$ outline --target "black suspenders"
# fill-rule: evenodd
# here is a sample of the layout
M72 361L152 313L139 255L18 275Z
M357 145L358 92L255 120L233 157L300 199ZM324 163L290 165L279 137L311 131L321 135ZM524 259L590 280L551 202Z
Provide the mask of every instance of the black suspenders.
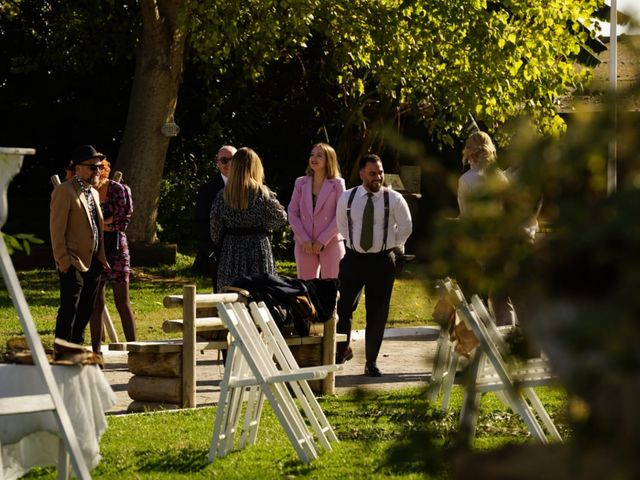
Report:
M389 216L389 194L388 189L383 187L384 209L384 232L382 250L386 250L386 244L388 236ZM351 245L351 249L355 250L353 243L353 230L351 212L351 208L353 200L357 191L358 187L356 187L351 190L348 201L347 206L347 214L348 226L349 238Z

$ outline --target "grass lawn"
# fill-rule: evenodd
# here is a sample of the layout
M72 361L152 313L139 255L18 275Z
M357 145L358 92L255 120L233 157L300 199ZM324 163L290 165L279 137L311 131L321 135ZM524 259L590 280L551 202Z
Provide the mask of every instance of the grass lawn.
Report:
M256 444L241 451L236 451L210 465L207 460L216 408L211 408L109 417L109 427L101 442L102 461L91 474L97 479L189 479L193 478L260 479L304 478L313 479L371 479L378 478L417 479L449 479L447 469L452 452L450 446L456 431L461 400L461 387L454 387L450 410L444 413L432 409L425 400L425 391L418 389L402 389L361 396L345 396L324 398L319 401L339 439L332 452L323 452L317 460L308 465L301 464L269 405L265 406ZM528 433L520 419L500 403L492 393L483 396L477 436L474 447L479 450L490 450L510 443L519 444L529 441ZM558 390L542 388L540 396L564 437L568 429L563 421L564 395ZM33 470L26 478L55 478L54 468Z
M451 446L457 427L462 394L460 387L454 387L449 411L445 413L433 409L425 400L425 391L416 389L401 389L373 394L321 398L321 404L340 440L331 452L325 452L309 466L301 464L269 406L265 407L256 445L208 464L207 458L216 408L114 416L108 418L109 427L101 442L102 463L92 472L93 478L116 479L189 479L193 478L260 479L302 478L317 479L358 479L381 478L416 479L447 479L452 450ZM192 257L179 255L177 264L165 267L136 269L131 282L131 296L140 339L155 339L167 337L160 329L163 319L180 317L180 311L164 309L161 302L165 295L180 293L183 284L196 283L199 292L210 291L209 279L191 275ZM430 284L419 264L410 264L397 280L393 295L388 327L405 327L432 323L433 296L429 294ZM483 397L474 449L489 450L510 443L528 442L529 435L522 421L490 393ZM19 271L20 281L39 332L46 344L52 342L58 299L58 281L56 273L50 270ZM9 337L23 334L6 289L0 288L0 350ZM564 415L566 397L560 389L541 389L540 397L563 435L569 435ZM26 478L56 478L54 468L40 468L31 472ZM296 267L291 263L279 263L278 273L294 277ZM364 327L364 310L361 304L354 317L354 328ZM113 303L109 300L109 309L120 336L121 329Z
M135 268L130 284L130 297L136 319L138 335L140 340L168 338L175 335L162 332L162 322L168 318L181 318L181 312L175 309L169 310L162 306L163 296L181 293L183 284L196 284L199 292L209 292L211 288L210 280L202 276L194 276L190 270L193 257L178 254L177 264L152 268ZM388 327L405 327L430 323L433 301L428 292L428 281L422 271L419 264L410 264L397 280L392 298ZM55 270L32 270L18 272L18 276L37 328L45 344L50 345L53 341L56 314L58 306L58 278ZM0 290L0 349L4 346L8 338L22 335L22 331L13 305L6 289L3 286ZM108 308L119 336L124 339L118 315L108 286L107 295ZM291 262L280 262L277 267L280 275L295 276L295 264ZM364 328L364 303L362 301L354 315L354 328ZM84 340L89 341L88 329Z

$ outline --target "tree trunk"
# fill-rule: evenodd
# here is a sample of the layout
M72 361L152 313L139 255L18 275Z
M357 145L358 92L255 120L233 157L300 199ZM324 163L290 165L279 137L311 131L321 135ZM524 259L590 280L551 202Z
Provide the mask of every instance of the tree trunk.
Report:
M161 126L173 120L183 68L186 35L183 25L178 23L178 17L185 0L140 0L142 18L142 37L137 50L135 71L126 124L117 163L124 176L124 182L131 186L134 203L134 212L127 233L132 242L156 243L156 221L161 182L170 138L161 134Z

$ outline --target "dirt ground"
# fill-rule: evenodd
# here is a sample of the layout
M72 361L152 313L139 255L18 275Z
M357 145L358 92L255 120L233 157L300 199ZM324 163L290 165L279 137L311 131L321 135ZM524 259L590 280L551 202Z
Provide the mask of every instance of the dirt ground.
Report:
M354 352L354 358L343 365L343 370L336 373L336 394L340 395L358 388L367 389L390 389L426 385L430 377L436 345L438 330L432 327L416 327L403 329L387 329L378 360L378 365L384 375L378 378L364 377L364 336L362 331L354 331L351 345ZM223 365L216 351L207 351L197 356L197 383L196 398L198 406L213 405L217 403L219 392L219 385L223 375ZM127 369L127 352L110 352L104 345L105 363L104 373L118 399L118 403L107 412L111 414L125 414L129 405L132 401L127 392L127 385L131 375Z

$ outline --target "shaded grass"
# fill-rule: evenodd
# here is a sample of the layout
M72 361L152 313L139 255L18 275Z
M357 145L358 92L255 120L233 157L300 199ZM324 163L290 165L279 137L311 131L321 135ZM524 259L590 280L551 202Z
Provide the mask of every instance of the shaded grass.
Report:
M199 293L211 292L211 282L208 277L193 275L191 271L193 257L179 254L176 264L150 268L135 268L130 283L130 297L136 320L139 340L170 338L175 335L162 332L163 320L181 318L181 310L164 308L162 301L166 295L180 294L184 284L195 284ZM419 264L410 264L396 281L391 303L388 327L405 327L430 323L433 301L428 292L428 280ZM39 269L18 272L18 277L37 329L46 345L52 344L54 336L55 319L59 302L58 283L58 274L53 270ZM7 338L22 335L22 329L10 298L0 280L0 347L5 345ZM107 305L119 338L125 339L109 286L107 286ZM364 303L363 298L354 314L354 328L359 329L364 327L365 320ZM279 262L277 268L280 275L295 276L295 262Z
M424 389L412 388L383 392L321 398L320 403L341 442L333 444L333 452L323 452L317 460L306 466L300 463L270 407L265 406L256 444L240 452L236 451L210 465L207 458L216 410L211 407L180 411L108 417L109 427L101 442L102 461L92 473L93 478L107 479L134 478L154 479L209 478L242 479L252 478L271 479L294 478L323 479L355 479L394 478L410 480L417 479L449 479L448 467L455 452L451 446L456 431L461 400L461 387L455 387L452 393L451 408L444 414L427 403ZM478 433L474 448L480 450L492 449L511 443L519 444L530 440L523 423L497 400L493 394L483 395ZM566 433L562 412L565 396L560 390L544 388L540 390L542 400L562 432ZM34 470L27 478L55 478L55 470L50 468Z

